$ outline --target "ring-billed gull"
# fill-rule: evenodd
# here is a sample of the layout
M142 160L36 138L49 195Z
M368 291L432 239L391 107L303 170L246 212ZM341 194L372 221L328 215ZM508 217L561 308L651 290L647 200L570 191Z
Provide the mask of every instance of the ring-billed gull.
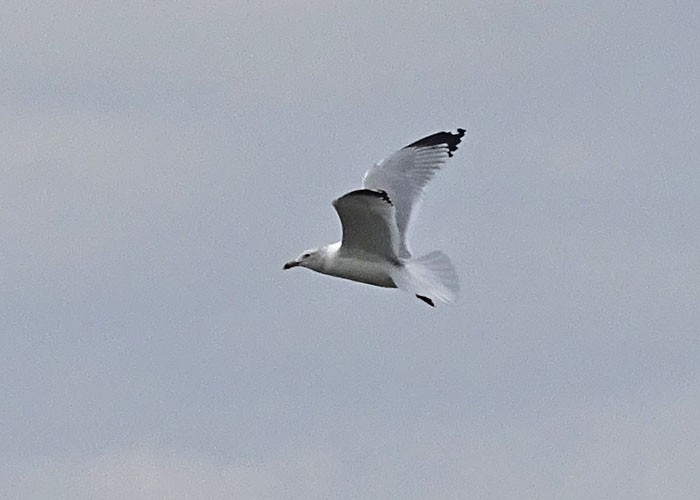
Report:
M458 277L454 267L447 256L438 250L421 257L413 258L406 239L411 218L420 203L425 185L455 152L465 133L465 129L459 128L456 133L438 132L411 143L369 169L364 175L362 188L348 193L332 201L342 224L342 241L304 252L296 259L286 263L284 269L302 266L324 274L387 288L396 288L410 292L429 305L434 306L434 299L447 303L454 301L459 290Z

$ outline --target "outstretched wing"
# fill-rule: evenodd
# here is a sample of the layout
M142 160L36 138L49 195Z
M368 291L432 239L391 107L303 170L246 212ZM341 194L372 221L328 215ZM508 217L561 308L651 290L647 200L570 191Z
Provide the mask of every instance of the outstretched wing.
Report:
M410 258L411 255L407 240L407 232L411 217L416 208L420 203L425 185L444 164L447 159L453 155L465 134L465 129L458 128L457 133L445 132L439 132L423 138L401 149L382 161L376 164L365 173L362 186L366 188L385 191L395 206L397 227L399 232L399 246L398 255L402 258Z
M339 216L342 226L342 238L341 251L346 252L368 253L379 255L392 260L396 260L398 255L399 237L395 216L395 209L386 192L381 190L361 189L348 193L333 201L333 205Z

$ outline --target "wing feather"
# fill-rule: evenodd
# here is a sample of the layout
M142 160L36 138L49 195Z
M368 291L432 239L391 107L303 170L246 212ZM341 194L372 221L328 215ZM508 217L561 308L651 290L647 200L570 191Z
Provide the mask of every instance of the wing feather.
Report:
M391 260L396 260L398 255L399 237L395 216L395 209L389 197L385 191L379 190L361 189L348 193L333 201L333 205L337 212L342 225L342 236L341 251L346 252L352 252L376 254Z
M386 191L395 207L395 217L399 235L398 256L402 258L410 258L411 255L407 239L407 233L411 218L421 201L424 187L443 166L448 158L453 156L466 132L460 127L456 133L440 132L425 137L406 146L372 167L365 174L363 180L363 188Z

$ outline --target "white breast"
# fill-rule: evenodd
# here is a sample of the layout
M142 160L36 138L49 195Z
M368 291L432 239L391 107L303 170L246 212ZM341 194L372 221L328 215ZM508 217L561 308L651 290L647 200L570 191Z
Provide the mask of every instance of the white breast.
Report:
M364 283L387 288L397 288L393 280L391 274L392 270L401 264L391 262L373 255L361 256L364 258L357 258L360 256L345 256L340 252L334 255L328 261L322 272L329 275Z

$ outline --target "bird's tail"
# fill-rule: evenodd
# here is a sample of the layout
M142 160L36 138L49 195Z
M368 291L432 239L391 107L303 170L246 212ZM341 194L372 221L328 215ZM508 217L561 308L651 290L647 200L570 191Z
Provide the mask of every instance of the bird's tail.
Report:
M456 271L449 258L440 251L434 251L422 257L405 261L401 267L397 268L392 277L398 288L415 294L422 300L430 305L434 305L434 299L447 303L453 302L456 298L459 291L459 283Z

